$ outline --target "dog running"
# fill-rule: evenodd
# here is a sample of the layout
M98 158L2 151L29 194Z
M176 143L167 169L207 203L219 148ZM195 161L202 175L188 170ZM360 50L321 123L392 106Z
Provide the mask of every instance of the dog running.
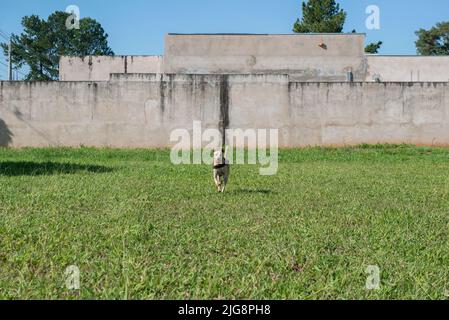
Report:
M215 184L217 188L219 193L224 193L229 179L230 171L230 166L229 162L227 158L227 153L228 149L226 146L226 151L222 148L221 150L217 150L214 152L213 173Z

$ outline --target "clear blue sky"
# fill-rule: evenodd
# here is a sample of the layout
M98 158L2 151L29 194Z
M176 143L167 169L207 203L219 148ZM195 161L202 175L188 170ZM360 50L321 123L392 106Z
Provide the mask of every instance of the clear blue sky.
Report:
M177 33L291 33L293 23L301 14L301 0L159 0L33 0L2 0L0 6L0 29L6 33L21 33L20 21L23 16L34 14L45 17L57 10L64 10L69 5L77 5L80 9L82 18L88 16L96 19L102 24L109 36L110 45L116 54L129 54L138 55L163 54L164 34L172 32ZM348 15L344 31L349 32L353 29L367 34L369 42L381 40L385 43L380 52L382 54L415 54L415 31L420 28L428 28L441 21L449 21L449 0L338 0L342 8L347 11ZM379 6L381 11L381 30L367 30L365 26L366 15L365 8L372 4ZM4 68L0 67L0 78L5 76Z

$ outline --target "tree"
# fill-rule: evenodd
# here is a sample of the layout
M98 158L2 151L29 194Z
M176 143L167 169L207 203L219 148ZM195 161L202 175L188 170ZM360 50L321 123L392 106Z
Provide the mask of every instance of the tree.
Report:
M302 2L302 11L303 15L302 20L298 19L295 23L293 28L293 32L298 33L342 33L347 14L343 9L340 9L340 5L334 0L308 0L308 2ZM383 43L381 41L369 44L365 49L365 52L376 54ZM351 32L356 34L356 29Z
M22 35L12 35L12 62L16 67L20 68L26 65L30 68L25 80L39 80L46 81L58 79L59 71L59 57L62 55L113 55L112 49L108 46L107 35L102 27L96 20L89 18L84 18L79 20L79 28L67 28L66 21L70 18L70 14L65 12L57 11L49 16L47 20L41 19L37 15L25 16L22 20L22 25L24 29ZM6 55L8 51L8 43L1 43L0 45Z
M379 50L383 43L384 42L380 41L376 43L371 43L365 47L365 52L371 54L378 54Z
M380 41L376 43L372 43L368 44L365 48L365 53L374 54L378 54L381 47L383 43L384 42ZM354 29L353 28L352 33L356 33L358 32Z
M341 33L343 29L346 18L346 12L340 8L339 4L334 0L310 0L307 2L302 2L302 14L303 12L302 20L298 19L294 25L293 32L298 33Z
M449 22L443 22L435 24L437 25L428 30L422 29L419 30L415 33L418 37L416 44L418 54L423 55L449 55Z

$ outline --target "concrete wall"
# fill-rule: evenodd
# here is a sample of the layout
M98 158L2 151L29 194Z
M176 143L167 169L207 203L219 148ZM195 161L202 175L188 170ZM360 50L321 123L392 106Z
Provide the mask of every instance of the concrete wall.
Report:
M159 73L162 71L163 57L159 56L97 56L75 57L64 56L60 58L59 69L60 81L108 81L111 73Z
M201 120L204 128L219 128L225 118L229 119L229 128L279 129L280 145L284 147L343 145L366 143L406 143L432 145L449 145L449 83L309 83L291 82L286 75L147 75L117 75L111 82L0 82L0 144L16 147L33 146L72 146L155 147L172 146L169 142L170 132L177 128L192 129L192 120Z
M355 81L364 81L366 71L366 64L364 52L365 34L307 34L273 35L184 35L168 34L165 40L164 73L183 74L289 74L291 78L300 81L346 81L348 71L353 71Z
M449 56L367 56L368 67L367 72L366 81L373 81L375 77L379 77L380 81L391 82L445 82L449 81Z
M110 56L60 57L60 81L108 81L111 74L155 73L182 74L288 74L291 81L318 82L340 82L348 80L348 72L352 72L354 81L373 81L377 78L382 82L449 82L449 56L428 57L422 56L381 56L364 54L365 34L303 34L281 35L250 35L208 34L186 35L170 34L166 36L165 56Z

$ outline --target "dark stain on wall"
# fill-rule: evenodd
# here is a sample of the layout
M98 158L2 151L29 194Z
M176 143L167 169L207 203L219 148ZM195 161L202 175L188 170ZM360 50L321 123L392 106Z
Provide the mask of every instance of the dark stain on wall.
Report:
M225 133L227 128L229 128L230 121L229 120L229 107L230 103L229 92L229 75L221 75L220 78L220 121L219 126L222 136L222 144L225 145L226 143L226 138Z
M91 105L91 120L94 120L95 110L98 104L98 83L92 82L93 83L88 83L88 87L90 92L91 92L91 97L89 97L89 98Z
M172 103L173 99L173 92L175 88L174 85L175 87L174 75L170 74L164 74L166 75L161 75L159 87L160 95L160 105L162 113L164 113L166 109L167 103Z
M165 109L165 105L166 91L167 85L166 80L165 82L162 78L159 84L160 88L159 87L160 95L160 105L162 113L164 113Z
M12 142L12 138L13 134L12 133L9 129L5 122L1 119L0 120L0 147L8 147L11 142Z

